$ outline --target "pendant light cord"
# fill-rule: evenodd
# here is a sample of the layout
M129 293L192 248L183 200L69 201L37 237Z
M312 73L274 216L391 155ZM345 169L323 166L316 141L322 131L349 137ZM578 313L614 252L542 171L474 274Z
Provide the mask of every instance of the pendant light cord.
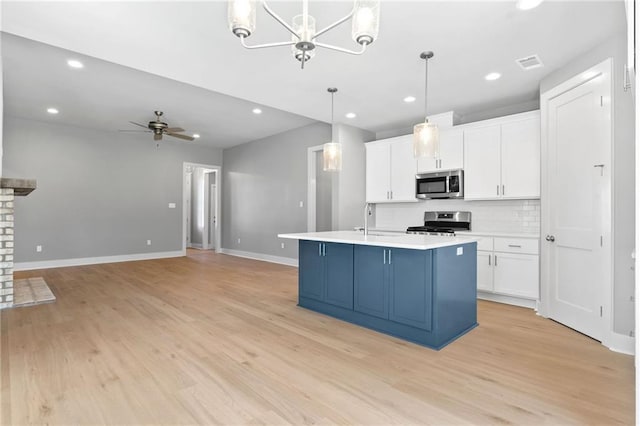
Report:
M339 89L335 88L328 88L327 91L332 94L331 95L331 121L332 137L332 141L333 139L334 117L334 95L337 91Z
M429 59L433 57L434 55L432 51L421 52L420 58L425 60L425 91L424 108L425 122L427 122L428 121L427 116L427 104L428 82L428 63Z

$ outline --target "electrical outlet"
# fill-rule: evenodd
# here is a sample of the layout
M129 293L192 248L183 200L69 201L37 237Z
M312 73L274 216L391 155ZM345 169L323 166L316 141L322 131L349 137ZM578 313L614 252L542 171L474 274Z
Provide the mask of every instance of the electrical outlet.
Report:
M42 245L37 245L36 248L36 252L42 252Z
M285 247L285 243L281 243L281 248L284 249Z
M176 207L176 203L169 203L168 206L168 208L173 209L177 208Z
M151 246L151 240L147 240L146 243L147 246Z
M456 251L456 255L459 256L463 255L463 247L457 247Z
M299 207L302 208L304 207L304 202L302 201L299 202Z
M241 239L239 237L237 240L237 244L240 244L241 243Z

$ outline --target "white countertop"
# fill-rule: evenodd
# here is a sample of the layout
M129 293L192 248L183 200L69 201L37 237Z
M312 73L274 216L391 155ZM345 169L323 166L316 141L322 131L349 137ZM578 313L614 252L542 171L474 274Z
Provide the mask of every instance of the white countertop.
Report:
M392 233L384 234L370 231L369 235L365 237L362 231L331 231L329 232L299 233L295 234L279 234L278 237L280 238L329 242L387 247L413 249L425 250L475 242L478 240L471 236L459 237L406 234Z
M520 238L539 239L541 235L530 233L517 233L486 231L456 231L456 235L465 236L484 236L491 237L514 238Z

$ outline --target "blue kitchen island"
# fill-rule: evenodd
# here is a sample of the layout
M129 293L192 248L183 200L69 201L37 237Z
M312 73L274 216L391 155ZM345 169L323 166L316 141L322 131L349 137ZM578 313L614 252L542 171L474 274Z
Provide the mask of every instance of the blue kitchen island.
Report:
M477 326L476 243L473 238L396 234L364 236L362 232L338 231L279 235L279 237L299 240L299 306L420 344L435 349L440 349Z

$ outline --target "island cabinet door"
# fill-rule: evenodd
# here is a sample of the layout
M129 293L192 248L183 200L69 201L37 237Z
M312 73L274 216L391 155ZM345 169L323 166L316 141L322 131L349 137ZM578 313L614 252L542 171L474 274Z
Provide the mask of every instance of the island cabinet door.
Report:
M324 270L323 243L314 241L300 240L299 245L299 296L322 301L324 296Z
M432 316L432 250L421 250L399 249L389 249L388 263L390 272L389 276L390 290L390 301L389 320L424 329L431 330Z
M346 308L352 310L353 308L353 258L354 246L350 244L334 243L325 243L324 254L326 262L325 268L325 289L326 287L325 302Z
M354 249L354 310L360 312L381 318L388 319L388 292L387 277L388 273L386 265L388 249L382 247L370 246L356 245Z

